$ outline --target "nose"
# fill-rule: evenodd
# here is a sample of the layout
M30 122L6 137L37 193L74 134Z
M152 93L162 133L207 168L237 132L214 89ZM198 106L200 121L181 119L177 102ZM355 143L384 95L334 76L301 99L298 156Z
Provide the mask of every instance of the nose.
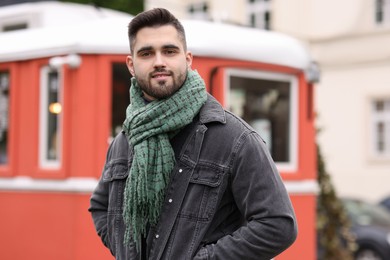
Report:
M156 52L154 63L154 67L158 68L163 67L165 67L165 62L162 54L158 52L157 54Z

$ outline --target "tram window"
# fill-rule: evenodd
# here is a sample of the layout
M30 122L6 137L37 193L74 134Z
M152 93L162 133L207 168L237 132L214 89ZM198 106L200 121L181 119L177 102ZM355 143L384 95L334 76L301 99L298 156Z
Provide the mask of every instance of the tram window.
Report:
M0 71L0 165L4 165L8 164L8 140L9 120L9 95L10 90L9 71Z
M125 63L112 63L112 95L111 130L111 137L115 136L121 131L123 122L124 122L126 115L126 109L130 102L129 92L130 86L130 80L131 76L127 68Z
M4 25L2 29L3 32L13 31L18 30L27 29L28 27L27 23L18 23L16 24Z
M61 161L61 156L62 136L61 132L62 118L62 105L61 94L62 86L60 74L60 71L56 69L51 69L45 66L41 71L40 109L40 144L39 148L40 162L40 166L44 168L56 168L60 167Z
M372 102L371 116L372 120L371 119L372 132L371 130L372 136L371 146L372 153L375 158L379 158L388 159L390 158L390 98L388 99L379 99Z
M241 117L253 127L261 136L266 143L269 150L274 160L280 167L286 170L295 169L297 158L297 89L296 79L292 76L274 73L266 73L254 71L236 70L231 69L227 71L229 88L227 100L228 107L232 112Z

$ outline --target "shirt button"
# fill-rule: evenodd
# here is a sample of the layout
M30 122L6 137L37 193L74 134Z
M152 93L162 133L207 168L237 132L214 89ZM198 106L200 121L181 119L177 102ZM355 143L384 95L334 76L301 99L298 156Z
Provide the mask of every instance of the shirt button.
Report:
M179 169L180 174L183 170L181 169Z
M171 202L174 200L170 199L168 201L169 203L173 203Z
M160 237L159 236L158 234L154 237L156 237L156 239Z

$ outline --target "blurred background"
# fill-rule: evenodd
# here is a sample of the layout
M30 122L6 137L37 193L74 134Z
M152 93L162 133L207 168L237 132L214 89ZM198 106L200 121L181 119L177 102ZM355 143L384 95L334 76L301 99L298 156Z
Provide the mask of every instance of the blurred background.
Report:
M0 228L3 232L1 259L68 259L113 259L97 238L87 211L89 197L101 173L108 144L120 129L126 107L129 102L128 91L130 76L124 63L128 50L126 30L127 22L140 11L164 6L183 21L198 21L185 23L189 44L195 55L194 66L206 80L209 90L223 105L248 121L266 140L295 206L300 226L300 236L296 244L278 259L390 259L390 218L385 210L390 194L390 43L390 0L148 0L104 0L54 1L0 0L0 205L4 205L0 217Z

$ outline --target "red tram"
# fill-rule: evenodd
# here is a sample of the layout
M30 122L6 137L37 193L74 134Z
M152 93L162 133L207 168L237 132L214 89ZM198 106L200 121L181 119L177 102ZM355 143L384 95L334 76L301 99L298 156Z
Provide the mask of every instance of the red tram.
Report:
M125 65L125 58L129 51L127 36L127 25L132 16L106 10L90 10L94 7L54 2L50 3L39 3L18 5L0 8L0 25L3 29L12 27L8 22L21 26L31 24L31 28L0 33L0 229L1 259L55 259L59 260L96 259L113 259L97 237L88 211L89 197L99 178L110 140L120 128L125 116L125 109L129 101L128 92L130 76ZM313 84L317 79L317 71L302 43L286 35L230 25L199 21L183 21L187 33L188 47L194 54L193 65L205 79L208 91L218 99L224 106L243 118L258 130L267 143L291 197L298 218L299 232L298 238L294 245L275 259L316 259L316 157L313 106ZM62 23L58 22L65 12L75 18ZM91 18L93 12L100 13ZM58 9L61 15L54 15Z

